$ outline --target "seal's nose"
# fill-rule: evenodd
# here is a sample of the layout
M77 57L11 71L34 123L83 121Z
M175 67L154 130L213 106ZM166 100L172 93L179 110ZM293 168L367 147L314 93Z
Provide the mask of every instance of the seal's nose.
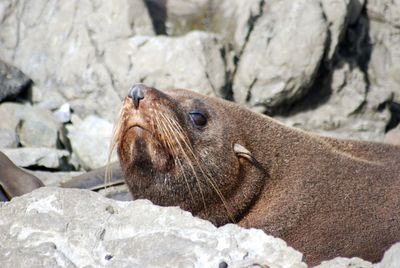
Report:
M138 109L140 100L144 99L146 86L142 84L134 84L129 91L128 96L129 97L131 98L136 109Z

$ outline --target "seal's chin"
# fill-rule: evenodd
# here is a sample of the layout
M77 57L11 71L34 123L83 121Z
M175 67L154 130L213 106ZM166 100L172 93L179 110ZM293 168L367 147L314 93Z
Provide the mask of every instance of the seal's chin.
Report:
M138 169L148 170L149 169L163 173L170 171L174 165L173 157L169 151L159 139L157 134L152 132L148 128L138 125L133 125L127 128L123 147L125 151L124 155L128 155L129 157L126 161L130 163L130 166L134 166Z

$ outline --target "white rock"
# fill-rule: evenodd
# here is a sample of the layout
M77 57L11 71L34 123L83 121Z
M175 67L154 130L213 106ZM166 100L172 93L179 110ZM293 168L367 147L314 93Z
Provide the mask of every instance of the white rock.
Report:
M400 71L400 1L382 0L377 1L367 1L366 7L369 20L369 43L373 45L370 57L368 72L370 82L371 82L369 98L369 102L376 106L386 101L394 98L398 102L400 102L400 79L399 75Z
M350 2L354 2L354 0L321 0L322 7L327 20L329 24L330 40L329 50L326 56L327 60L331 60L336 52L337 46L346 29L347 24L348 20L349 9L351 8Z
M383 139L386 125L390 118L390 114L386 111L378 112L369 111L359 114L356 112L366 103L367 87L363 74L359 68L353 68L347 63L341 63L333 72L330 85L324 85L325 87L330 88L331 92L328 98L323 105L320 105L313 109L306 108L313 100L304 104L304 110L289 117L275 117L289 125L325 135L341 138L357 139L375 141L380 141Z
M327 26L321 6L317 1L311 0L291 1L287 0L283 1L268 1L263 16L258 19L242 54L233 84L234 99L240 103L245 103L251 107L257 107L259 111L264 111L285 103L289 103L304 95L314 78L324 54L327 32Z
M59 138L62 134L62 125L57 120L53 114L49 111L38 107L32 107L29 109L29 113L24 114L18 127L17 128L17 133L19 137L22 146L27 147L40 147L57 148L60 142Z
M173 207L158 207L145 200L139 200L131 202L119 202L104 198L98 194L84 190L51 188L42 188L22 197L14 199L0 208L0 236L2 240L0 255L0 267L20 267L29 262L29 267L39 267L45 263L68 268L72 262L75 266L114 267L218 267L221 262L226 262L229 267L248 267L260 265L271 267L306 268L305 264L301 262L302 254L287 246L283 240L266 235L261 230L245 229L231 224L218 228L206 221L193 217L189 213Z
M17 147L19 142L18 139L16 132L10 129L4 128L0 128L0 149L5 148L15 148Z
M110 143L112 139L113 129L113 125L106 120L92 115L81 121L76 119L74 120L72 125L67 125L68 134L67 135L70 141L73 152L73 156L75 156L83 168L89 170L101 167L107 164ZM116 157L111 160L116 161Z
M64 164L69 156L69 152L65 150L59 150L51 148L14 148L10 149L2 149L2 152L8 156L17 166L24 167L29 167L36 166L54 169L61 169Z
M106 47L111 40L127 40L135 35L154 35L153 27L143 0L93 1L89 0L75 1L62 1L52 0L48 1L10 0L4 0L1 5L0 32L0 54L4 60L11 62L29 76L45 95L54 90L60 91L77 113L84 117L90 113L96 112L111 119L116 112L119 101L119 97L113 86L113 75L104 63L103 57Z
M225 85L225 64L221 52L222 46L218 37L212 34L203 32L192 32L184 36L175 38L162 36L153 37L143 36L137 36L130 39L128 44L117 41L110 43L105 55L106 63L111 72L115 75L115 83L116 87L121 89L120 94L126 96L130 83L139 82L161 89L171 87L192 89L208 95L221 96Z

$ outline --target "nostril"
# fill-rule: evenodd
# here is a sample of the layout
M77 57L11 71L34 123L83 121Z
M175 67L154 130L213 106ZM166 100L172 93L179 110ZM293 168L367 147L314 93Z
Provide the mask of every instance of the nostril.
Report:
M132 86L128 94L128 98L129 96L132 100L136 109L140 106L139 105L140 100L144 99L145 90L145 86L142 84L136 84Z

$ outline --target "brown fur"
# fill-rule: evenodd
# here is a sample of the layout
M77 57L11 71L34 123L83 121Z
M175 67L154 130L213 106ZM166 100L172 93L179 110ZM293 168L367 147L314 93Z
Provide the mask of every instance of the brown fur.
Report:
M303 252L308 263L312 265L337 256L350 257L357 256L373 262L378 261L388 247L400 239L400 147L384 144L326 138L288 127L268 117L251 111L233 103L183 90L168 90L163 93L151 88L146 88L145 96L136 109L128 96L125 101L115 139L123 172L128 186L134 198L147 198L157 204L179 206L201 217L220 225L233 221L242 226L260 228L268 233L286 240L288 244ZM180 139L181 133L175 133L178 139L171 137L160 129L160 117L155 111L162 113L167 118L173 118L180 126L186 138ZM196 129L190 119L188 113L198 109L208 114L208 123L204 129ZM242 154L234 151L235 143L244 148L252 155ZM187 157L180 150L174 151L184 140L190 145L183 148Z

